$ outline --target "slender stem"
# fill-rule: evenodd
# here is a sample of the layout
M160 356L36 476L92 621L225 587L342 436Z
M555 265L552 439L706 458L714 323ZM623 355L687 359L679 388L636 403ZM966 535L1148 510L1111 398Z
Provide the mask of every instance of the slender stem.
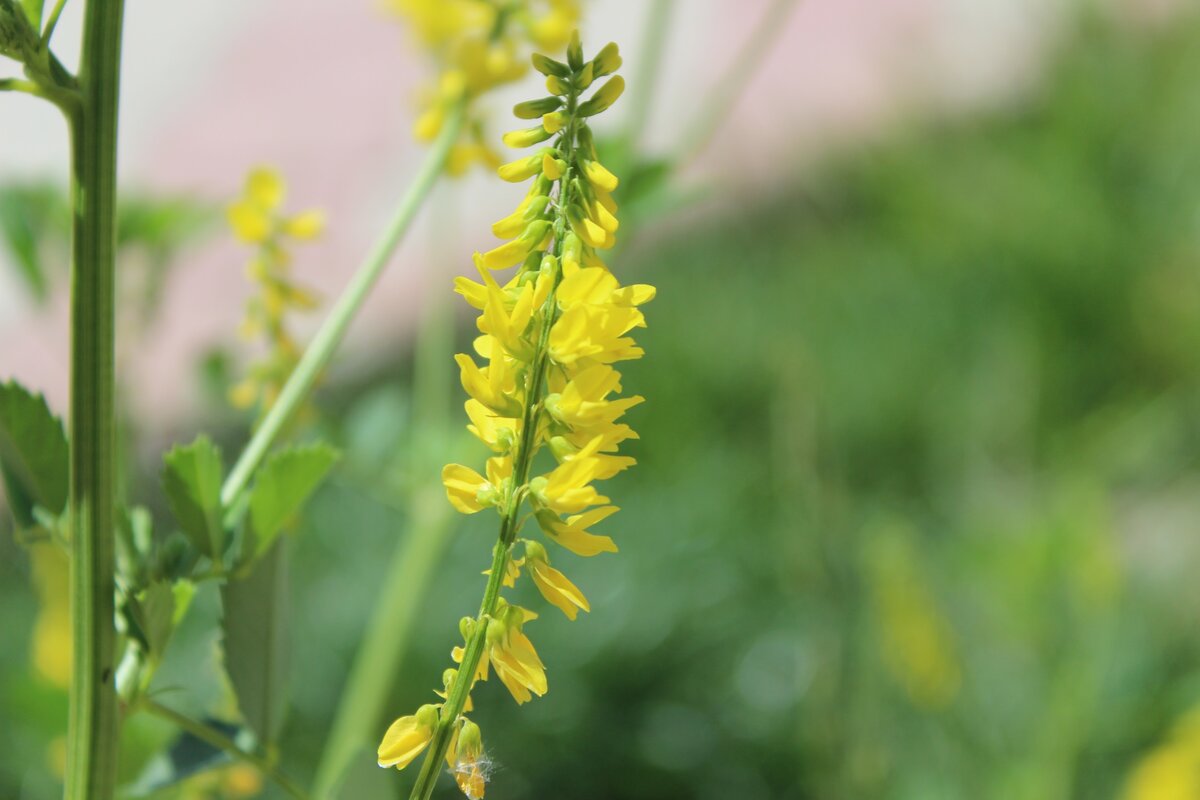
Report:
M116 153L123 0L90 0L85 11L80 80L81 104L70 116L72 150L73 251L71 287L70 484L71 560L71 600L74 654L70 700L65 797L69 800L108 800L113 796L118 752L118 711L114 677L116 632L114 626L114 484L115 462L114 409L114 291L117 175Z
M453 514L439 491L412 500L413 521L408 534L395 549L381 592L348 676L314 781L315 796L328 798L352 759L369 745L378 728L388 692L399 670L413 633L421 598L436 574L435 568L443 553Z
M415 179L402 199L392 220L354 275L294 369L277 400L260 424L222 486L221 499L224 508L229 509L237 505L254 473L290 416L301 404L342 340L349 325L362 305L441 173L449 150L457 138L462 123L464 108L461 102L449 115Z
M41 35L41 46L44 47L49 43L67 0L57 0L50 15L47 20Z
M143 698L138 706L172 723L182 730L237 759L252 765L266 775L295 800L308 800L308 794L274 765L264 758L252 752L242 749L232 740L216 729L185 716L148 698Z
M665 41L674 0L653 0L649 7L645 32L640 49L641 59L638 67L643 78L636 82L630 100L626 134L626 145L631 150L635 150L645 129L665 50Z
M798 4L798 0L774 0L760 20L758 25L739 51L732 64L715 89L706 96L710 98L688 127L679 147L678 164L682 165L690 162L703 151L721 125L728 117L732 107L779 35L783 32L787 18Z

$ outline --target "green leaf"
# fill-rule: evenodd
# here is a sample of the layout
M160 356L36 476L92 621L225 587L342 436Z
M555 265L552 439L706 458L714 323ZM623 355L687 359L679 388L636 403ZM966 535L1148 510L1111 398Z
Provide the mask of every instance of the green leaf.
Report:
M33 30L40 33L41 29L42 15L44 0L21 0L21 4L28 20Z
M12 260L36 301L43 302L47 294L47 267L51 257L45 252L48 245L65 240L62 235L69 231L70 214L65 196L61 189L51 184L32 184L0 187L0 236L12 255ZM67 255L64 248L57 256L57 261L65 267Z
M38 525L34 507L39 506L54 515L61 515L66 507L69 479L68 445L61 421L50 412L43 396L32 394L15 382L0 383L0 475L3 479L13 513L22 528Z
M286 540L278 540L266 555L257 562L253 571L247 577L230 580L221 590L223 605L222 625L225 666L237 699L242 718L264 746L273 742L283 723L286 701L288 640L286 632L287 592Z
M220 504L220 490L222 479L222 469L219 450L206 436L202 435L188 446L177 446L165 455L163 481L169 504L180 526L195 548L215 561L220 560L224 542L224 529L221 523Z
M259 471L250 500L250 525L254 540L254 553L259 556L269 548L284 525L301 510L310 495L324 478L339 456L337 451L325 444L288 448L271 456Z
M175 593L170 582L161 580L153 583L133 597L128 597L125 605L126 619L131 625L130 634L136 638L155 661L160 660L172 633L176 618Z

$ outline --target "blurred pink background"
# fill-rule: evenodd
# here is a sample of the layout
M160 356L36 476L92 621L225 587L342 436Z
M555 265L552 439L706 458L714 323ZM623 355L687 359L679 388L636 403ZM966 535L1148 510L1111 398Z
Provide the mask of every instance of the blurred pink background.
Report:
M331 3L326 0L176 2L128 0L120 170L126 187L168 195L189 192L218 204L236 196L247 168L263 163L280 167L290 183L289 209L324 208L331 222L325 238L296 250L298 275L331 302L368 248L423 156L410 134L416 95L431 69L399 23L369 2ZM812 153L868 136L917 112L949 113L1000 100L1030 84L1071 0L799 0L739 103L685 178L688 182L723 183L728 203L796 171ZM247 252L222 231L173 271L158 325L135 352L123 346L120 359L139 418L158 429L194 411L196 359L216 342L238 344L234 333L250 288L242 274ZM442 185L354 326L345 354L394 343L414 326L428 291L449 292L448 274L469 270L471 249L493 247L487 224L507 213L521 190L478 173ZM653 150L669 150L770 4L768 0L740 2L676 1L654 108L642 140ZM35 309L10 269L0 267L0 374L44 390L57 410L65 406L67 363L65 279L47 309ZM0 95L0 181L53 176L65 182L66 135L55 111L21 96ZM589 50L611 39L621 43L627 80L640 81L641 37L649 2L591 2L584 25ZM540 91L532 77L488 100L496 133L511 127L507 107ZM79 5L72 4L55 39L66 62L75 61ZM1171 6L1165 1L1126 3L1130 10L1155 14ZM299 322L304 333L314 329L321 312Z

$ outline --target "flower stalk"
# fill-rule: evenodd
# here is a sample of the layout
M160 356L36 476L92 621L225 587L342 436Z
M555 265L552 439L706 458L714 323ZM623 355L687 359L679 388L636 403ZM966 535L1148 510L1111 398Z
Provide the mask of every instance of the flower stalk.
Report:
M113 796L118 749L118 710L114 679L116 631L114 625L114 474L115 470L114 407L114 321L118 108L123 0L92 0L86 5L79 88L79 104L68 112L72 149L72 201L73 207L71 305L70 466L71 583L74 657L70 697L66 784L67 800L106 800Z

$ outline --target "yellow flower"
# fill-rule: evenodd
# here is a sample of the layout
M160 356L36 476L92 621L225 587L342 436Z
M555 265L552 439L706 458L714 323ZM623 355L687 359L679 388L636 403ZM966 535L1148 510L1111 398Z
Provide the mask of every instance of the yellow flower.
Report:
M262 359L252 365L247 376L229 390L229 399L236 407L247 408L259 403L265 408L273 404L280 390L290 375L299 357L298 349L287 328L286 316L290 310L309 311L317 306L316 295L295 283L290 275L291 257L286 245L289 240L310 240L320 235L324 227L324 214L313 209L293 216L281 215L280 210L286 194L286 184L275 170L261 167L252 170L247 176L242 196L228 207L227 214L233 233L239 240L257 246L254 254L247 266L247 275L258 287L258 293L247 302L245 316L240 328L244 338L266 337L268 352Z
M459 464L450 464L443 468L442 479L447 492L447 496L454 508L464 514L472 514L501 502L512 470L512 459L508 457L495 457L488 460L486 468L487 479L470 468Z
M429 744L438 720L438 705L423 705L416 714L399 718L388 728L378 749L378 763L380 767L394 767L402 770Z
M532 541L526 543L526 557L531 575L535 584L545 599L560 609L571 621L575 620L579 609L590 612L590 606L586 598L578 588L558 570L550 566L548 555L542 545Z
M540 510L536 516L541 529L554 542L579 556L588 557L604 552L618 553L618 548L610 537L592 534L587 529L620 510L615 506L606 506L590 510L584 514L570 516L563 522L558 515L548 510Z
M543 696L548 689L544 665L538 656L531 642L522 630L523 622L530 618L525 610L515 606L504 606L505 612L490 621L486 632L489 659L498 676L518 704L522 704L532 699L532 695Z
M469 720L463 719L462 724L454 731L446 756L447 763L461 791L472 800L483 798L490 765L484 754L481 738L481 733L477 725Z

